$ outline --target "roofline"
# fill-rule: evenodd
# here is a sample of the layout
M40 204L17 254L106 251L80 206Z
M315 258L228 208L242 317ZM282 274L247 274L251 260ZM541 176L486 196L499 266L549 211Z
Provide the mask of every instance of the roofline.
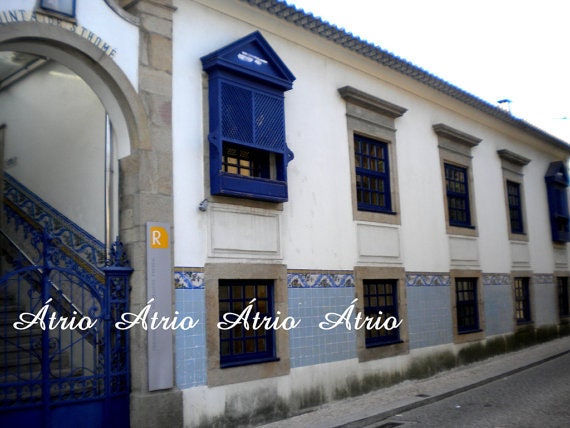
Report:
M570 152L570 144L550 134L522 119L517 118L499 107L493 105L407 61L379 47L329 23L314 15L287 4L280 0L239 0L313 33L340 46L402 74L495 118L560 149Z

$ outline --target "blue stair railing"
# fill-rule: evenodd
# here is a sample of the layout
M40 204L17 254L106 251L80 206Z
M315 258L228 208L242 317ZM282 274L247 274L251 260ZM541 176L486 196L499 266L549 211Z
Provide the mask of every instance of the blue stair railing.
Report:
M48 229L54 237L59 238L66 248L61 250L69 254L73 254L80 266L94 274L102 274L101 268L105 266L106 253L104 244L88 232L79 226L9 174L4 173L4 210L7 223L13 222L16 227L25 223L37 229ZM103 277L99 278L103 283Z

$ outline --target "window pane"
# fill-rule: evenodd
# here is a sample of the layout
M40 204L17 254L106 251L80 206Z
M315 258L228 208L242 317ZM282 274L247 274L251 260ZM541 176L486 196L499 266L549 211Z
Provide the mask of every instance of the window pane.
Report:
M248 148L224 142L223 146L222 167L222 171L233 174L255 177L266 178L270 178L271 163L271 157L268 152L261 150L252 148Z

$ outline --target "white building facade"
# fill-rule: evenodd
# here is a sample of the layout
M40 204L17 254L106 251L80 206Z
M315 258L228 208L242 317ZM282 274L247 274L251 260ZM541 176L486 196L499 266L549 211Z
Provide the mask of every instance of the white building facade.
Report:
M33 0L0 4L0 48L6 52L22 52L47 58L48 64L1 91L4 159L19 159L12 176L103 241L110 223L125 244L132 263L130 310L136 314L152 299L165 302L171 316L192 316L197 325L158 333L132 328L130 421L133 426L237 426L282 418L307 408L537 342L568 333L569 222L567 192L570 145L399 58L277 0L77 1L73 20L38 7ZM102 222L104 184L88 192L99 196L87 201L78 189L68 192L87 206L66 203L55 183L41 190L47 179L30 173L26 159L39 136L23 138L26 123L16 120L25 113L9 108L22 93L46 109L55 101L31 96L39 91L30 86L71 69L95 94L96 113L86 113L82 121L95 128L81 141L103 153L104 114L113 122L114 159L110 222ZM151 275L148 228L157 222L169 229L170 279L151 296L148 286ZM273 321L253 330L253 319L237 319L248 308ZM155 339L171 343L161 352L151 349ZM104 183L103 165L90 175ZM70 148L49 148L46 152L69 153ZM83 151L74 156L93 166ZM82 139L74 127L64 135ZM39 108L36 120L48 120ZM356 321L368 319L368 329ZM101 212L89 218L80 213Z

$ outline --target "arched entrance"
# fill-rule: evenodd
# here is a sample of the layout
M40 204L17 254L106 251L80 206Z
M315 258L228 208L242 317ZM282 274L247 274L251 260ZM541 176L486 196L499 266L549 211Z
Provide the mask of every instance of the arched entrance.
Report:
M110 236L119 233L118 160L147 145L145 118L135 92L125 76L112 60L91 43L64 29L36 23L17 23L0 26L0 54L5 62L25 67L15 70L23 76L3 93L9 98L2 106L0 86L0 121L3 144L9 149L3 164L16 173L6 180L8 196L2 228L12 242L3 246L3 271L0 275L0 303L6 306L0 334L3 364L0 374L0 425L26 421L35 426L124 426L129 414L128 375L128 337L113 330L113 319L128 308L126 276L129 270L115 266L108 268ZM43 319L90 319L95 323L88 328L64 329L57 323L53 329L38 322L28 329L15 330L11 315L17 319L20 313L40 314L49 300L50 304ZM99 243L103 243L102 258Z

